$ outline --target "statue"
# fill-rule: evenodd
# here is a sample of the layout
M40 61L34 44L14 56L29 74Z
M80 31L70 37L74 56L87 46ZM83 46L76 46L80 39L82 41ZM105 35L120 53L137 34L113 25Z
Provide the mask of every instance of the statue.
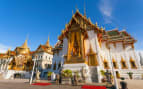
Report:
M120 81L120 83L121 89L128 89L127 86L127 82L123 81L126 80L122 77L121 79L122 81Z
M80 56L80 50L78 42L76 35L75 35L74 39L75 37L74 42L72 52L72 56Z
M36 73L36 80L40 80L40 76L41 72L40 74L39 69Z
M55 73L53 71L51 75L51 80L54 81L56 77Z
M112 83L111 80L111 72L108 71L108 69L105 73L107 80L108 83Z
M86 77L86 72L87 72L85 68L83 67L82 66L81 73L82 79L85 83Z

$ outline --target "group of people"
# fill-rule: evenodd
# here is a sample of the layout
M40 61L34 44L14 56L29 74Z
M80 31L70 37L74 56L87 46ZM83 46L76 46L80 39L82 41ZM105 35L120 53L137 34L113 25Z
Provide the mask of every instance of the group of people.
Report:
M74 75L70 78L68 79L71 79L71 85L76 86L78 83L78 79L77 75ZM56 84L62 84L62 75L61 74L57 74L56 77L55 82L56 80Z
M78 84L78 79L77 75L73 75L71 78L71 83L74 87L75 86Z

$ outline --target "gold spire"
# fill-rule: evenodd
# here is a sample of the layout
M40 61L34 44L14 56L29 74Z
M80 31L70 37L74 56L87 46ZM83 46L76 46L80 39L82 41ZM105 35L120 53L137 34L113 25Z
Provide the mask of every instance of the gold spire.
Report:
M49 44L49 37L48 35L48 39L45 45L47 46L51 46Z
M72 15L74 15L73 9L72 11Z
M95 26L98 27L98 23L96 21Z
M9 53L11 50L9 47L6 53Z
M12 50L10 49L12 48L8 48L8 51Z
M79 10L76 4L76 12L79 12Z
M101 29L101 31L105 30L102 28L104 27L99 28Z
M22 48L28 48L27 41L26 39L24 43L21 47Z

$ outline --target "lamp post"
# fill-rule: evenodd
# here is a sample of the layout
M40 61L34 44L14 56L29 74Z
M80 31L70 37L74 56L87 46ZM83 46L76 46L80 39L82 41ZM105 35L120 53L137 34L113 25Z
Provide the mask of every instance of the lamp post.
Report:
M34 72L35 69L36 59L32 59L34 60L34 63L31 76L30 81L30 86L32 84Z
M109 46L109 53L111 64L112 70L114 81L114 82L116 89L119 89L118 84L116 77L116 73L115 73L113 64L111 55L110 48Z

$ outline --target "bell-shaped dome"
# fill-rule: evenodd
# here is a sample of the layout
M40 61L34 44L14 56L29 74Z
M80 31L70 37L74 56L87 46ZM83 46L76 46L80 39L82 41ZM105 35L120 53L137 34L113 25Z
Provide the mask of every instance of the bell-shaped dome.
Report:
M16 53L19 54L29 54L30 50L28 47L27 42L27 40L25 40L25 41L21 47L17 47L16 49Z

